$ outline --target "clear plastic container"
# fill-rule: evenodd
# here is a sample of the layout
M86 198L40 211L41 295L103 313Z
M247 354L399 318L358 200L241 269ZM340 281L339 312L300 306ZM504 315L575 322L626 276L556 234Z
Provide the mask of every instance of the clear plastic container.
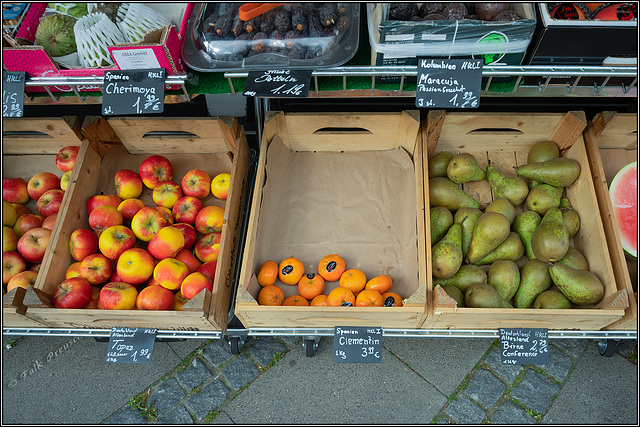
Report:
M360 19L360 3L290 3L276 7L249 21L243 21L239 18L238 9L244 3L198 3L189 20L187 32L182 49L183 60L192 69L202 72L237 71L242 70L263 70L269 68L310 69L342 65L354 56L358 48Z

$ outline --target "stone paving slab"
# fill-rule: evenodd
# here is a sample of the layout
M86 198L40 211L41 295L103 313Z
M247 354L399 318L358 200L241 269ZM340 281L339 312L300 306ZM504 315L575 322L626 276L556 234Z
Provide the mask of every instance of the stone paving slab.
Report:
M470 398L476 402L487 408L494 405L507 389L506 385L490 371L485 369L480 368L475 371L472 377L471 377L465 390L465 394Z
M467 397L459 393L456 398L447 405L444 411L456 424L478 424L485 418L486 414L485 410L473 402Z
M209 412L216 409L226 401L230 391L221 380L215 380L198 392L190 397L186 403L198 420L203 420ZM166 422L166 420L162 418L162 422Z
M509 424L513 425L524 424L535 424L536 420L531 416L522 408L508 401L498 407L491 417L491 422L495 424Z
M484 360L484 364L500 377L505 383L510 385L523 370L524 369L522 365L512 365L502 364L499 346L494 346Z
M552 402L554 395L558 393L560 386L541 374L532 369L527 369L521 382L514 386L511 392L511 396L517 399L529 407L541 413L546 412Z

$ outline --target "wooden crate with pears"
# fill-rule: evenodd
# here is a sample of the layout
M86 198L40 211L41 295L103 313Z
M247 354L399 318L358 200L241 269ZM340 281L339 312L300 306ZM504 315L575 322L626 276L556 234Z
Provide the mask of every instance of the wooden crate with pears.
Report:
M249 149L244 131L234 118L89 117L85 120L82 131L87 140L82 145L78 156L79 168L73 170L70 185L71 196L61 207L62 220L54 231L51 250L43 260L43 275L39 276L32 293L25 296L26 316L52 328L88 328L137 327L178 330L226 331L234 265L237 254L238 236L249 165ZM197 228L187 210L168 208L172 197L186 198L169 191L171 186L154 185L152 181L173 181L180 187L186 174L194 170L206 172L206 187L190 186L189 193L202 204L198 213L210 206L217 210L215 224L206 222L207 229L221 228L213 233L219 240L203 241L202 249L192 238L204 238L199 229L190 233L174 225L183 222ZM57 297L60 284L79 275L99 291L100 298L79 309ZM188 272L198 277L203 286L190 298L179 299L177 295ZM74 240L74 253L69 246L75 231L81 229L98 235L98 246L82 254L80 248L91 239ZM227 197L213 191L212 182L217 175L229 173ZM111 293L123 291L121 305L104 290L114 282L125 282L125 286L109 287ZM214 270L200 270L216 249L218 254ZM123 225L110 225L114 206L121 215ZM111 262L111 276L105 280L106 261ZM130 212L123 202L139 201ZM80 273L72 271L77 262L81 264ZM210 275L209 287L201 279ZM164 274L156 274L162 263ZM64 291L70 294L73 288L67 286ZM157 215L161 210L171 217ZM124 170L134 171L125 176Z
M598 201L598 205L604 228L615 277L615 282L619 290L626 290L629 296L629 305L623 318L609 325L604 329L619 330L637 330L637 297L638 275L637 244L637 168L634 172L632 163L637 162L638 124L637 114L607 111L598 114L591 120L584 132L585 145ZM617 188L618 193L613 199L609 189L618 175L622 186ZM625 203L617 202L615 209L613 200L622 200L629 195L636 203ZM629 171L631 177L635 176L636 186L626 180L624 168ZM620 222L625 222L623 217L619 222L618 217L626 212L630 214L625 224L620 229ZM623 230L627 235L622 236Z
M621 319L629 302L626 290L617 288L602 221L597 213L598 203L582 133L587 124L584 112L574 111L566 114L450 113L435 110L429 112L422 130L428 181L425 186L426 224L431 240L427 246L427 257L429 268L428 315L422 329L475 329L528 328L599 330Z

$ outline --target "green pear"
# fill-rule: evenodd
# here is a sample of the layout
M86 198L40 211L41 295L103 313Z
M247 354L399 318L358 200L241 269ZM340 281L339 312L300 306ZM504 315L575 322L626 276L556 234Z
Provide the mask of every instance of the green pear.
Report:
M498 260L491 264L487 273L488 278L487 283L495 288L503 299L506 301L510 301L517 291L520 284L520 271L515 262L508 260Z
M480 203L467 194L456 184L446 177L436 177L429 179L429 198L430 206L442 206L452 211L456 211L463 207L480 208Z
M438 284L444 287L450 285L457 287L464 293L471 285L478 283L486 283L487 279L487 274L481 267L471 264L463 264L455 274L449 278L445 279L441 279L434 276L432 280L433 287Z
M529 191L530 191L538 185L541 184L539 181L533 180L527 180L528 184Z
M468 263L472 264L479 261L499 246L509 236L510 230L510 224L508 218L501 213L493 212L484 212L478 219L475 224L473 233L466 259Z
M547 290L538 295L533 303L533 308L538 309L570 309L572 306L571 302L566 298L562 292L555 290Z
M461 228L459 224L453 224L442 239L433 246L432 251L432 274L439 278L448 278L452 276L457 272L461 265L463 260L462 249L462 239Z
M557 208L551 208L545 213L539 226L533 233L531 239L531 247L536 259L545 262L557 262L565 256L569 247L569 235L563 221L561 211Z
M454 223L460 224L462 229L462 238L463 256L466 257L469 247L475 224L478 218L482 213L481 209L464 207L457 210L454 216Z
M472 181L476 181L486 179L485 171L480 168L475 157L468 153L460 153L451 159L447 167L447 175L452 182L460 184Z
M562 264L554 264L549 269L550 276L554 283L567 298L574 304L583 305L594 304L601 300L604 294L604 286L596 274L585 270L577 270Z
M516 168L516 172L519 176L537 181L557 187L565 187L571 185L578 177L580 173L580 165L575 159L560 157L541 162L522 165Z
M480 260L473 264L478 265L487 265L499 260L508 260L516 262L525 254L525 248L519 236L516 232L510 232L508 237L495 249Z
M465 303L467 307L490 308L510 308L514 307L510 303L503 299L495 288L486 283L477 283L469 287L465 293Z
M453 214L447 209L441 206L438 206L430 208L430 224L431 246L432 246L443 238L453 223Z
M569 234L569 237L573 237L579 231L580 227L580 216L577 211L569 208L562 208L561 210L562 212L563 222Z
M560 208L564 208L573 209L573 208L568 198L566 197L562 197L560 201L559 209Z
M529 259L535 259L535 256L531 247L531 237L541 222L542 218L539 214L533 211L525 211L514 218L513 229L519 236L524 246L525 252Z
M447 177L447 167L450 160L455 157L456 153L443 151L434 154L429 158L428 163L428 178L441 177Z
M537 296L549 288L552 283L549 271L549 265L538 260L534 259L529 261L522 267L521 272L520 285L514 297L514 307L519 308L529 308Z
M443 286L443 288L447 294L453 298L456 301L457 307L464 307L465 305L465 300L464 295L460 289L455 286L451 285L445 285L447 286Z
M582 253L578 250L570 246L565 256L556 263L558 263L572 268L576 270L589 270L589 266L588 262Z
M525 199L529 191L526 181L516 176L509 176L490 164L486 168L486 178L492 188L494 193L497 198L505 198L509 200L513 206L520 206Z
M540 184L529 191L529 193L525 201L525 205L528 210L537 212L538 214L543 215L551 208L559 208L561 197L564 189L546 184Z
M485 208L485 212L496 212L501 213L506 216L509 220L512 225L516 215L515 208L508 199L504 198L500 198L493 201Z
M541 141L534 144L529 150L527 159L527 163L538 163L546 161L560 156L559 149L556 143L552 141Z

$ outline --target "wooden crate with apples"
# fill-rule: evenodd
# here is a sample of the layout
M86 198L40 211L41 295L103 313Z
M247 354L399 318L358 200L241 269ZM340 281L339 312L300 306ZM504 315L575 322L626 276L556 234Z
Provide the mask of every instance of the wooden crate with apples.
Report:
M397 113L294 113L272 112L266 117L252 199L234 313L246 328L292 327L297 328L331 328L342 325L396 328L418 328L426 314L426 282L423 170L423 157L419 129L419 111L406 111ZM304 266L305 273L318 275L322 257L334 254L344 259L345 270L358 269L369 279L383 274L392 278L392 290L404 301L402 306L274 306L259 304L261 288L257 277L263 263L269 260L279 264L289 257L296 257ZM274 284L287 297L297 294L299 288L276 280ZM328 295L339 286L337 280L326 280L323 294Z
M33 294L25 296L26 316L54 328L92 328L131 327L156 328L160 330L226 330L234 264L237 256L238 235L249 164L249 148L243 128L232 118L203 118L93 117L87 119L82 131L87 139L81 147L78 161L80 166L72 175L70 186L71 196L62 207L62 220L54 233L52 249L43 260L43 275L37 280ZM125 310L94 308L55 308L52 297L58 285L64 281L67 270L76 260L71 254L69 245L73 231L80 229L91 229L87 212L93 208L88 201L94 196L116 196L115 176L118 171L128 169L138 172L146 159L158 155L169 161L173 169L172 180L179 185L187 172L196 169L206 172L211 179L221 173L231 174L227 199L215 197L210 193L201 199L203 206L216 206L224 210L223 215L216 268L214 273L212 290L205 288L182 305L181 310L156 309L166 296L150 297L147 301L149 309L136 308ZM153 190L145 185L138 199L147 207L156 207ZM136 246L148 250L147 241L137 239ZM193 256L196 249L191 249L188 254L200 264L204 264ZM139 295L143 290L146 282L138 286ZM207 242L207 248L215 248L214 242ZM113 271L117 271L115 258L112 264ZM175 236L168 240L169 244L177 240ZM173 289L171 295L177 294L177 290ZM98 252L106 248L106 243Z
M638 275L638 260L625 256L609 190L609 186L617 173L624 167L632 162L637 161L637 147L638 137L637 133L638 121L637 114L610 112L603 112L598 114L589 122L589 126L584 130L584 139L600 213L607 241L608 251L611 258L616 285L618 290L625 290L629 296L629 306L626 310L623 318L609 325L604 329L619 330L637 330L637 297Z
M75 146L80 147L83 137L80 131L82 120L74 116L53 118L3 118L2 160L2 180L19 178L28 183L36 175L44 172L53 174L59 179L63 177L64 171L56 165L56 156L61 149L68 146ZM3 327L44 327L41 323L26 316L26 308L23 303L27 288L14 288L7 293L4 281L5 272L3 267ZM23 205L31 216L31 220L36 221L32 215L38 215L37 200L30 198ZM11 228L17 227L24 232L25 227L36 226L35 221L29 226L27 220L20 220L21 225L12 224ZM7 229L3 234L3 256L5 251L5 239L11 240L10 233ZM45 225L49 230L54 227L56 217L52 217ZM3 183L3 193L17 187ZM3 215L9 210L3 209ZM29 263L28 269L35 263ZM14 253L14 257L16 250L9 250Z
M593 214L599 209L582 133L587 125L585 113L578 111L565 114L543 113L522 114L518 113L449 113L434 110L429 112L423 128L425 155L430 156L437 152L448 151L456 153L469 152L484 170L489 162L503 171L515 176L513 167L526 163L530 147L537 142L551 140L559 146L561 156L573 159L579 163L581 171L574 183L564 188L573 209L580 215L580 229L572 238L572 246L584 254L588 262L590 271L596 274L604 286L604 295L600 301L592 305L567 309L491 308L458 307L456 301L439 285L433 286L435 278L429 275L428 296L429 313L422 329L474 329L529 328L599 330L619 320L624 316L629 300L626 289L618 289L601 217ZM496 198L490 184L485 180L462 184L463 190L474 197L483 209ZM426 207L430 206L428 180L425 189ZM431 247L427 244L427 258L429 267L432 261ZM517 264L528 261L526 254ZM430 235L430 224L427 220L427 235ZM429 164L426 156L423 163ZM522 212L522 206L516 213Z

